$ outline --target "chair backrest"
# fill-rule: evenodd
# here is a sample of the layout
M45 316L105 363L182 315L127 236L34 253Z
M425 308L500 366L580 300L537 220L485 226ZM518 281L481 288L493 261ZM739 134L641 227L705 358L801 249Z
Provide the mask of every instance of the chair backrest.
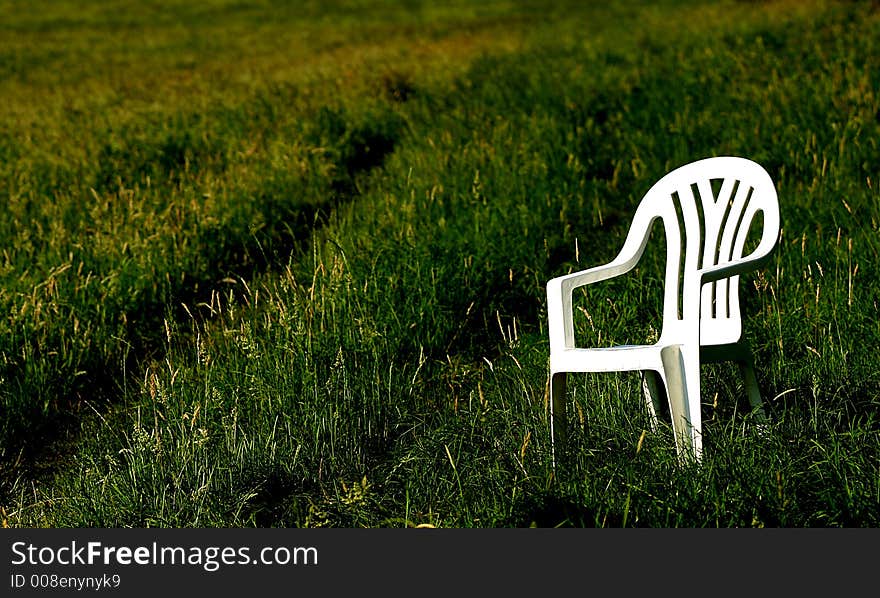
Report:
M655 219L663 219L667 245L667 263L662 336L675 336L681 331L694 328L698 320L701 346L736 343L742 334L739 300L739 274L758 268L768 258L778 239L780 227L779 207L776 191L770 176L761 166L747 159L735 157L713 157L690 163L668 173L646 193L636 213L627 243L639 243L638 236L646 234ZM760 241L748 255L743 255L749 233L759 213L762 217ZM646 239L642 237L642 248Z

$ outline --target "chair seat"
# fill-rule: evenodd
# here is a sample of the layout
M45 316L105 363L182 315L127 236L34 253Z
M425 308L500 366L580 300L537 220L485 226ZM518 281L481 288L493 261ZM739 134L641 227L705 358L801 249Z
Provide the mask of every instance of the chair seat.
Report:
M551 371L588 372L634 371L650 369L658 371L662 369L661 352L663 345L654 344L652 345L623 345L599 348L573 348L561 350L551 354Z

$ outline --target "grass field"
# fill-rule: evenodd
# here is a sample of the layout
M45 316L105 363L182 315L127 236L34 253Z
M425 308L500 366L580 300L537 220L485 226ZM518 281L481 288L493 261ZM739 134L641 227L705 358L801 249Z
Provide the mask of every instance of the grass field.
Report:
M880 12L873 2L802 1L553 3L538 0L434 3L409 0L88 2L0 0L0 240L0 511L3 526L519 527L524 526L880 526L880 63ZM619 250L637 202L655 180L678 165L711 155L742 155L763 164L777 185L782 215L782 240L768 267L743 279L744 325L772 422L764 434L752 427L743 390L727 365L703 366L704 460L700 467L678 463L669 426L650 431L635 373L573 376L569 454L554 472L549 443L545 283L554 276L609 261ZM576 296L577 336L587 345L645 341L660 328L664 248L657 235L635 272Z

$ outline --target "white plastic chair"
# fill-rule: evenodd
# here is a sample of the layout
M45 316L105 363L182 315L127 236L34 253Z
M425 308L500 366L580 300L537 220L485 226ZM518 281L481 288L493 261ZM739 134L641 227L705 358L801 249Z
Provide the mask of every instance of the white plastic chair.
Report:
M738 288L739 275L764 264L777 243L780 227L778 199L771 178L760 165L739 157L714 157L687 164L665 175L646 193L638 207L622 250L611 263L550 280L547 285L550 358L551 434L555 464L557 442L564 438L566 373L640 371L643 375L643 389L650 415L656 421L660 401L659 384L665 386L678 456L702 458L702 428L700 402L700 362L733 360L739 363L753 411L764 418L762 402L753 367L752 353L742 334ZM666 235L667 255L662 330L656 344L593 348L576 348L572 315L573 289L624 274L633 268L643 253L654 221L661 218ZM758 246L746 256L742 255L752 222L760 211L763 215L763 228ZM678 212L684 225L684 255ZM715 195L713 182L721 187Z

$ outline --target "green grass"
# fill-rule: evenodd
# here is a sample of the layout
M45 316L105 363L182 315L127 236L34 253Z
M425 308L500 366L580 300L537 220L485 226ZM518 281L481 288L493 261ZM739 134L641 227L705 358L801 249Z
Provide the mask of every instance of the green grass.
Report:
M875 526L880 524L880 320L878 313L880 75L875 68L880 17L870 5L850 2L616 3L613 8L521 2L460 3L443 9L416 2L313 3L304 8L216 1L197 5L66 4L2 2L0 66L0 191L3 196L0 319L0 502L5 524L36 526L755 526ZM726 364L703 367L705 458L700 468L678 463L668 426L650 432L634 373L573 376L570 454L554 472L549 448L545 282L553 276L610 260L619 248L640 197L666 171L697 158L727 154L747 156L766 166L779 191L783 233L771 264L743 281L743 310L772 424L765 434L752 427L742 390ZM656 237L635 272L576 297L577 335L586 344L645 341L661 324L663 237Z

